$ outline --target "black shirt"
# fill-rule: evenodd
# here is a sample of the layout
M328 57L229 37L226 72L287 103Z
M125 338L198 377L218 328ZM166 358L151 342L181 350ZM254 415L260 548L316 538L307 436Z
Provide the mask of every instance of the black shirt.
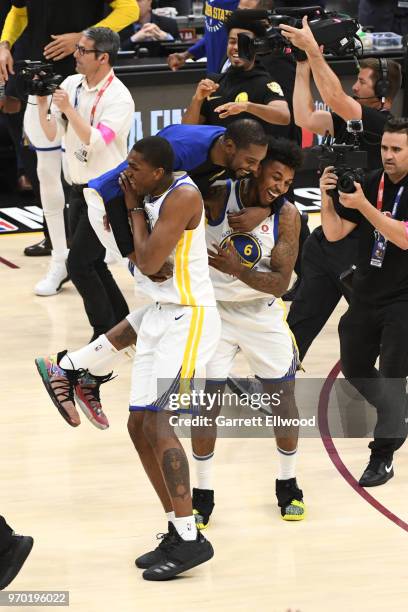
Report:
M286 55L282 57L277 57L271 53L259 56L260 61L270 75L272 81L277 81L280 85L283 91L284 96L288 103L291 115L291 120L289 125L285 125L274 126L274 137L284 137L295 141L301 145L302 139L302 129L295 124L293 116L293 95L296 76L296 61L292 55Z
M210 158L210 152L209 150L207 161L189 171L189 175L194 181L203 197L207 196L210 190L212 184L219 180L224 181L229 177L229 172L225 167L214 164Z
M384 110L382 111L367 107L362 106L362 110L363 132L361 140L361 149L368 152L368 169L370 170L382 167L381 152L381 141L385 124L390 115L389 111ZM353 135L347 132L347 123L340 116L335 113L331 113L334 127L334 136L337 143L351 144L354 139Z
M408 301L408 250L404 251L388 240L384 259L381 269L370 265L371 258L374 241L374 228L359 211L345 208L338 204L337 209L340 216L357 224L358 246L357 269L354 274L353 281L353 293L358 300L371 305L382 306L395 301ZM395 218L404 221L408 220L408 176L398 183L394 185L385 173L384 189L382 211L392 211L396 195L401 185L405 186L397 211ZM367 198L375 208L377 204L377 197L380 180L383 170L368 172L363 185L363 190Z
M226 72L220 75L218 79L219 87L209 98L204 100L201 109L200 114L205 117L205 123L211 125L221 125L225 126L238 119L250 118L259 121L263 126L266 133L274 134L275 125L264 121L257 117L249 113L242 113L221 119L218 113L213 111L217 107L228 102L241 102L249 101L253 103L262 104L266 105L270 102L276 100L285 100L282 89L279 83L271 80L269 73L261 66L256 63L252 69L247 71L237 70L230 67Z
M99 22L104 17L105 0L13 0L12 4L17 7L27 7L28 24L25 31L28 38L29 60L44 60L43 49L51 40L51 34L61 34L81 31ZM55 62L55 72L65 77L75 72L75 61L72 55Z

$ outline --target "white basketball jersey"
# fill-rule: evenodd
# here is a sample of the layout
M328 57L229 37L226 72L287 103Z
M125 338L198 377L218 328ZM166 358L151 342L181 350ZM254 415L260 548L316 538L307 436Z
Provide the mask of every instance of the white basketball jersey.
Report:
M156 284L134 267L134 276L139 289L157 302L193 306L215 306L215 299L214 292L210 278L205 237L205 216L204 207L199 225L194 230L184 230L176 246L168 259L173 265L173 277L163 282ZM167 196L176 189L183 185L190 185L199 190L189 175L185 174L176 179L166 192L156 199L145 199L145 210L152 230L159 217L161 207Z
M251 232L238 232L233 230L228 223L227 212L239 212L244 208L239 196L240 181L227 181L227 190L225 207L220 217L214 221L207 220L206 233L207 247L213 251L212 244L216 243L221 247L225 246L228 241L232 242L240 257L241 264L257 271L266 272L271 272L270 263L271 253L278 239L279 212L270 216ZM210 275L214 288L216 299L222 301L245 301L266 298L271 295L252 288L236 278L210 267Z

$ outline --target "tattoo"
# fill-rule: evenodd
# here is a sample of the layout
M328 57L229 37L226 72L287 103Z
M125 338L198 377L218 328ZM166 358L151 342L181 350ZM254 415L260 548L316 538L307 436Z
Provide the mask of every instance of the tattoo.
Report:
M171 498L179 497L183 499L189 495L190 493L189 468L186 456L183 450L179 448L173 448L164 450L162 464L163 473Z
M244 267L240 273L239 278L240 280L256 290L274 295L278 297L286 291L297 258L299 245L300 223L300 216L294 205L287 203L281 209L279 220L279 234L277 242L272 250L270 264L271 272L259 272Z
M137 335L132 326L128 322L127 320L123 320L106 334L107 338L117 350L121 350L130 346L136 343L137 339Z

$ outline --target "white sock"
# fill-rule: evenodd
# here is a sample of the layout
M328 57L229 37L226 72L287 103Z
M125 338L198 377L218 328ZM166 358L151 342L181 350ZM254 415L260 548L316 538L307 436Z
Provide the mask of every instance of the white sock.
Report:
M174 511L169 511L171 512L166 512L167 521L170 522L172 522L174 525L175 513Z
M119 351L110 343L105 334L101 334L96 340L76 351L69 352L61 359L60 366L64 369L71 370L86 369L96 376L102 376L110 373L123 357L130 358L132 351L131 346Z
M286 451L278 447L277 447L279 459L279 472L277 478L280 480L286 480L295 477L296 468L297 452L297 448L292 451Z
M174 517L173 523L178 533L183 540L187 541L191 541L196 539L197 535L197 530L194 516L192 514L191 516L181 517Z
M214 454L214 452L204 456L196 455L193 451L193 460L195 465L197 480L197 488L201 489L212 490L212 469Z

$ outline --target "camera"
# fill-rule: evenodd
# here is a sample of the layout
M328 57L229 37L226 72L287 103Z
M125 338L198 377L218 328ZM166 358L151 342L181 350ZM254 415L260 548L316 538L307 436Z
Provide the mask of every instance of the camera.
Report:
M22 60L15 63L18 78L23 84L23 92L24 96L30 95L43 96L52 95L62 82L64 77L55 73L53 64L43 63L39 61Z
M364 169L368 164L368 159L367 152L360 149L360 136L363 131L362 120L351 120L347 122L347 132L352 135L353 141L351 144L330 144L331 137L327 136L321 145L318 145L305 151L305 160L303 165L303 169L308 170L317 170L321 171L328 166L334 166L334 173L338 176L337 190L346 193L352 193L356 191L354 182L362 183L364 176Z
M359 25L355 19L341 17L335 12L328 12L318 6L289 8L283 9L284 14L279 13L279 8L264 12L260 18L268 21L269 28L265 37L252 39L245 34L238 34L238 54L240 58L252 61L256 54L272 53L278 55L292 53L297 60L306 60L306 54L294 46L280 33L279 24L283 24L302 29L302 16L307 15L310 27L318 45L324 45L325 52L338 56L350 53L356 54L357 50L361 49L361 44L357 36Z

